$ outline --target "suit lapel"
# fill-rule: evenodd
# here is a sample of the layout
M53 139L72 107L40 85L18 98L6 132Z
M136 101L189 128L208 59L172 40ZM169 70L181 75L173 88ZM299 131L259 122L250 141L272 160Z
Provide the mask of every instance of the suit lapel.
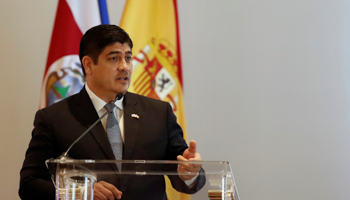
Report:
M80 118L86 127L87 128L89 128L99 117L84 87L79 94L79 99L77 105L78 113L80 116ZM102 125L102 123L98 123L88 134L91 134L105 155L107 159L111 159L114 160L115 158L110 144L105 131ZM101 158L92 158L95 159L103 159Z
M127 92L125 95L124 100L124 139L124 152L123 159L128 160L130 159L139 133L139 120L141 119L136 118L135 115L140 115L138 107L139 107L136 96L131 93Z

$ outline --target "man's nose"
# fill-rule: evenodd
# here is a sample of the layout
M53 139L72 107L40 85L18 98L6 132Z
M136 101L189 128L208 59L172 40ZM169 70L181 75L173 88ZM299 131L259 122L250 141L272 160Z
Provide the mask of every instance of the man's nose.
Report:
M118 67L118 71L129 71L130 70L130 66L128 65L126 60L125 59L121 59L123 60L119 63Z

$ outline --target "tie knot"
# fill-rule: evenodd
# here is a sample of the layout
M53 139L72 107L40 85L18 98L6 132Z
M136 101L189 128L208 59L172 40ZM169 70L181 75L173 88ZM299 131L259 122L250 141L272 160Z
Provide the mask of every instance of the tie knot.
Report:
M115 106L115 104L113 103L108 103L104 106L108 112L112 112Z

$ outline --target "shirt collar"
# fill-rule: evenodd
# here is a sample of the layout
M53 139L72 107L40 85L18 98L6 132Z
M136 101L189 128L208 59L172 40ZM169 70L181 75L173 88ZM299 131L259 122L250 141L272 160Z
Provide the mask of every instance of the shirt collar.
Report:
M96 111L98 112L102 109L104 109L104 107L107 103L92 92L86 82L85 87L85 88L94 106ZM115 102L116 107L120 109L121 110L123 110L123 104L122 104L124 96L121 99Z

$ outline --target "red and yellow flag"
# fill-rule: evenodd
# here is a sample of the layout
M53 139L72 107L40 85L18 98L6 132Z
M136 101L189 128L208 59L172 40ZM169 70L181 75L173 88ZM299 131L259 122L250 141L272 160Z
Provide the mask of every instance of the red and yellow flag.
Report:
M184 132L184 137L187 141L183 96L180 46L177 13L177 7L176 0L127 0L125 6L124 11L120 25L126 32L128 32L134 43L133 52L134 56L133 61L133 68L132 81L128 91L169 102L171 104L178 121ZM169 200L178 199L189 199L189 195L184 195L170 190L169 183L167 179L167 191Z

